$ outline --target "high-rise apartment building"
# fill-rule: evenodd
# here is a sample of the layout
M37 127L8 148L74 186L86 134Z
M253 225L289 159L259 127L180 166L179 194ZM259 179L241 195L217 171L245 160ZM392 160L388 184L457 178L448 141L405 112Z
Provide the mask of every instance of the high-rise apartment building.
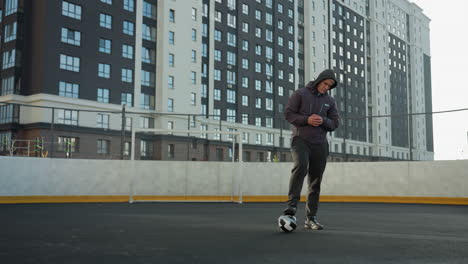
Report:
M290 130L282 115L290 95L327 68L335 69L340 85L332 91L343 119L340 128L331 135L330 151L332 160L420 160L433 159L432 119L429 115L408 117L411 113L431 112L429 20L417 6L405 0L182 0L0 0L1 16L1 49L2 57L0 101L9 105L0 105L0 135L2 141L42 139L50 143L48 156L61 157L69 155L79 158L127 158L131 148L129 132L134 127L180 130L238 131L242 133L246 161L289 160ZM221 134L173 134L140 134L136 142L137 157L144 159L211 160L229 160L233 158L232 136Z

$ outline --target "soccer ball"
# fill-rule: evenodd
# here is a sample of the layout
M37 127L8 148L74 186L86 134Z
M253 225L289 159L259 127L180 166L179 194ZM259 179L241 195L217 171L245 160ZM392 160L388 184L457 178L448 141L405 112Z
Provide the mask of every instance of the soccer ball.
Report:
M278 225L281 231L286 232L291 232L295 230L297 226L296 222L296 218L295 216L285 215L281 215L278 219Z

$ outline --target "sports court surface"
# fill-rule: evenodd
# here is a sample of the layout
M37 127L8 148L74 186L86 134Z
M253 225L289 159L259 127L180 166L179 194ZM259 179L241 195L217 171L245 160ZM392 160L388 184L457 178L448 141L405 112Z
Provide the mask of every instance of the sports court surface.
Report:
M290 234L278 232L276 220L284 208L284 203L246 203L242 204L228 203L79 203L73 204L0 204L0 264L48 263L78 263L82 264L107 263L222 263L401 263L468 263L468 206L407 204L355 203L321 203L319 210L319 220L326 228L322 231L303 230L304 215L302 202L298 214L299 229Z

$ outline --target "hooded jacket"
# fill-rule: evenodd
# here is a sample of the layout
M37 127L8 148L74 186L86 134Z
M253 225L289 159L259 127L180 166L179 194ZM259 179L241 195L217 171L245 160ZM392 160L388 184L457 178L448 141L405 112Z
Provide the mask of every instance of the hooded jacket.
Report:
M303 88L296 90L290 98L285 109L285 117L287 121L293 125L293 137L298 136L311 143L322 143L327 141L326 136L327 132L335 131L339 124L339 116L335 101L328 93L322 94L318 92L317 85L322 81L328 79L333 79L334 83L330 89L330 90L336 87L337 83L335 75L333 71L328 69L319 74L316 80L310 82ZM309 125L307 121L309 116L313 115L314 113L322 117L323 121L321 125L316 127Z

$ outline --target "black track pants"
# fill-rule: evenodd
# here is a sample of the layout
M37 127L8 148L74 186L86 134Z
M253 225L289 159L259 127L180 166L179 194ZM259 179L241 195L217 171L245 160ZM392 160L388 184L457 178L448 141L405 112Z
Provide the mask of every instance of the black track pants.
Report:
M288 203L290 205L297 205L300 199L300 195L305 177L308 173L308 185L306 209L306 217L310 217L315 216L318 208L318 203L319 199L322 176L325 169L328 155L328 142L313 144L308 142L301 138L296 136L293 139L291 146L292 157L294 164L289 184Z

